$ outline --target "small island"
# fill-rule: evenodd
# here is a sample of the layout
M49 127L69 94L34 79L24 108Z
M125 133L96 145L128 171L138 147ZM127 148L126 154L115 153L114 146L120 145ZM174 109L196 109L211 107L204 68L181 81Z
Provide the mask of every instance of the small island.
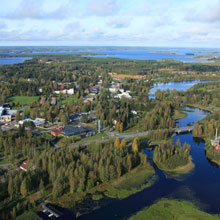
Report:
M156 147L153 156L154 163L156 164L158 168L167 172L169 172L177 174L184 174L190 172L194 167L190 153L190 145L185 143L182 148L180 145L180 141L178 140L175 147L172 143L167 142Z

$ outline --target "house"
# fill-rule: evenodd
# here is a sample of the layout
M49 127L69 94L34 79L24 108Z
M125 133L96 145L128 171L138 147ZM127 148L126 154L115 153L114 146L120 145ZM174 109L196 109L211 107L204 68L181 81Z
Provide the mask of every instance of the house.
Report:
M51 134L54 136L58 136L58 135L62 134L62 128L56 127L55 129L51 130Z
M45 123L45 119L39 118L34 119L36 120L28 119L21 120L17 123L20 125L22 125L26 122L34 122L32 123L36 126L34 127L38 127Z
M47 119L41 118L37 118L33 121L38 122L42 123L40 124L45 124L46 120Z
M58 91L54 91L54 93L59 94L72 95L74 94L74 89L72 88L70 89L66 89Z
M52 97L51 104L52 105L56 105L57 102L55 97Z
M28 161L26 160L24 161L23 162L19 167L21 169L26 172L27 172Z
M97 131L91 128L85 127L77 127L69 126L65 126L62 131L62 134L66 136L73 136L88 137L93 136L97 134Z
M46 99L45 97L42 97L40 101L40 105L43 105L45 103Z
M1 103L0 110L0 122L8 122L12 120L12 116L11 115L7 113L8 108L4 108L2 104Z
M121 99L123 97L129 99L133 98L132 97L129 93L128 91L121 93L115 96L114 97L114 98L118 98Z

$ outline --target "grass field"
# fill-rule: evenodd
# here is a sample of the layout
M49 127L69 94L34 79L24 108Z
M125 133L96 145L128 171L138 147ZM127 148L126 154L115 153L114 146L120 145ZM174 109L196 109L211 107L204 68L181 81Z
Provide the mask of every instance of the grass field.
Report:
M189 202L185 201L170 200L164 199L154 204L148 208L146 208L130 218L128 219L131 220L220 220L220 217L216 215L212 215L204 212L198 209L196 206Z
M26 212L16 218L16 220L41 220L40 216L39 218L38 216L35 212L31 211L26 211Z
M174 121L175 120L178 120L183 118L187 116L187 113L176 110L175 111L175 112L173 116Z
M105 196L107 196L113 198L123 199L146 188L151 186L154 184L155 178L150 178L155 172L153 168L149 165L150 166L140 166L134 169L130 172L126 174L112 182L109 186L105 188L105 193L104 191Z
M84 137L81 141L80 139L80 143L87 142L85 141L90 141L102 138L104 138L108 137L106 133L104 132L100 132L102 133L99 133L94 136L89 137L85 138Z
M75 103L77 99L75 95L71 95L67 97L61 101L61 104L64 105L68 103L69 101L73 100L74 104Z
M30 104L36 102L39 98L39 96L14 96L9 98L9 103L13 103L14 102L15 104L20 103L18 104L25 105Z
M140 75L135 75L121 74L114 75L114 74L109 73L109 74L112 78L125 79L142 79L146 78L146 76Z

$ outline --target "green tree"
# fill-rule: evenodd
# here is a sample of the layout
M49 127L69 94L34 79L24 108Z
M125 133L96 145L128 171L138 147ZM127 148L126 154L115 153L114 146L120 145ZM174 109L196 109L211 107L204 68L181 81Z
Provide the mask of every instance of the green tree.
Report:
M8 193L10 196L10 198L13 198L14 192L13 180L11 175L10 174L8 181Z
M27 188L27 181L25 177L24 179L21 183L20 190L20 192L22 196L26 196L28 191Z
M19 108L16 112L15 119L17 123L20 119L20 113Z

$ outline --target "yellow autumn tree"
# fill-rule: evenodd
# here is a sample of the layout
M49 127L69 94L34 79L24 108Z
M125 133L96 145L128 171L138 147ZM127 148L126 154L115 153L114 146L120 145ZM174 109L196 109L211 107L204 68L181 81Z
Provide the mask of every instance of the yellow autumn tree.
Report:
M120 141L118 137L116 137L114 144L115 149L116 148L119 148L120 146Z
M124 138L121 142L120 147L120 148L124 148L125 147L127 142L126 141Z
M132 148L134 152L138 152L139 150L139 138L137 137L135 137L132 144Z

